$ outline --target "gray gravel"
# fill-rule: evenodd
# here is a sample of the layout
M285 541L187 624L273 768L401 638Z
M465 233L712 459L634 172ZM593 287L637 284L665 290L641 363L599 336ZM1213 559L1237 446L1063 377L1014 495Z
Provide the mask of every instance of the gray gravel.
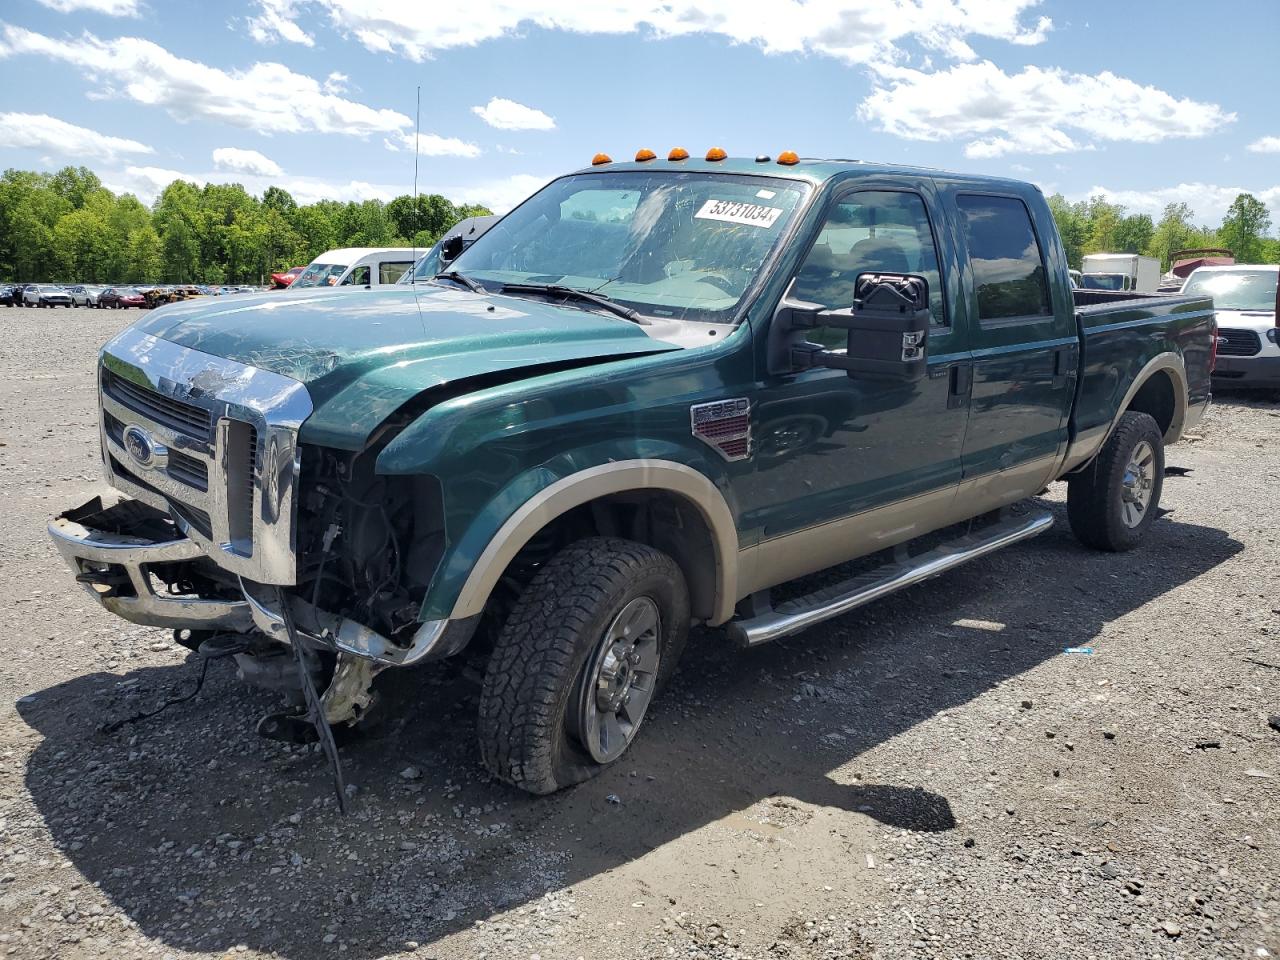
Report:
M0 658L0 954L19 957L322 957L557 958L1280 957L1280 738L1265 718L1280 711L1280 450L1275 398L1221 398L1194 437L1169 452L1169 463L1192 471L1165 483L1166 516L1137 553L1119 556L1084 551L1067 532L1060 488L1045 498L1060 522L1049 534L773 647L740 653L712 632L695 638L678 679L631 754L599 781L541 800L490 782L474 760L475 673L453 662L388 677L384 720L344 750L353 815L339 819L321 756L255 738L252 726L273 704L216 664L201 695L155 719L106 736L98 728L194 682L195 669L165 633L113 621L75 586L43 534L47 516L93 493L98 481L93 365L96 348L136 313L0 310L0 492L7 520L0 558L8 622Z

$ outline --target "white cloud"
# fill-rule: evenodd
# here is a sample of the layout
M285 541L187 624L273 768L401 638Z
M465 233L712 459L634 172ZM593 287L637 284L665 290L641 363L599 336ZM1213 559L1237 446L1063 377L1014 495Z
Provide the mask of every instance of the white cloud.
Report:
M1265 136L1247 145L1246 149L1251 152L1260 153L1280 153L1280 136Z
M44 114L0 113L0 128L6 131L5 138L9 146L28 147L47 151L65 157L88 158L114 163L121 155L136 154L150 154L155 151L149 146L134 140L107 135L91 129L71 124Z
M77 38L57 39L5 23L0 38L0 59L20 54L35 54L73 66L101 87L100 96L126 99L166 109L176 120L185 121L196 117L215 120L264 133L299 132L340 133L355 136L398 131L411 124L409 117L392 110L374 108L324 91L319 81L274 62L258 62L244 70L225 70L179 57L150 41L132 36L105 41L86 31Z
M556 126L554 118L542 111L505 98L493 97L484 106L472 106L472 112L483 120L489 126L504 130L553 130Z
M1085 193L1071 195L1067 199L1082 200L1095 195L1101 195L1111 202L1122 204L1132 213L1146 213L1158 220L1166 205L1173 203L1185 203L1193 210L1195 222L1212 226L1219 224L1230 205L1240 193L1249 193L1261 200L1269 209L1274 221L1280 222L1280 184L1262 188L1256 187L1224 186L1198 182L1146 190L1127 190L1096 186Z
M327 77L323 84L323 88L326 93L335 94L340 94L346 91L349 80L350 79L348 75L338 71L333 71Z
M453 156L471 158L479 156L482 151L477 145L456 138L444 137L429 133L418 134L418 152L423 156ZM391 150L403 150L412 151L414 147L414 134L410 131L384 140L384 145Z
M215 167L224 170L266 176L280 176L283 171L279 165L258 151L231 147L221 147L213 150L212 159Z
M440 193L455 202L485 205L496 213L505 213L547 184L554 177L518 174L512 176L470 185L440 188L432 187L430 192Z
M257 42L267 44L281 40L310 47L314 45L314 40L294 21L298 14L297 4L292 0L257 0L259 11L258 15L246 18L245 22L250 35Z
M84 11L98 13L110 16L129 17L135 17L140 15L139 0L38 0L43 6L61 13L70 13Z
M893 67L880 67L878 87L859 105L858 115L886 132L909 139L933 141L969 140L963 152L971 158L990 158L1012 153L1055 154L1091 147L1087 140L1156 142L1170 138L1205 136L1236 118L1217 105L1174 96L1154 86L1145 86L1106 71L1095 76L1070 73L1057 68L1026 67L1016 74L1008 74L989 61L959 64L931 73Z
M398 54L419 62L439 51L476 44L532 28L591 34L620 34L642 32L659 37L707 34L723 37L734 43L751 44L768 53L818 53L856 64L899 58L895 44L910 37L931 50L962 59L974 58L967 37L993 38L1019 44L1039 44L1053 25L1047 16L1025 24L1023 15L1040 0L729 0L611 0L605 3L586 3L581 0L473 0L459 16L443 16L436 5L395 0L258 0L264 18L295 25L304 6L323 10L334 29L351 35L373 52Z

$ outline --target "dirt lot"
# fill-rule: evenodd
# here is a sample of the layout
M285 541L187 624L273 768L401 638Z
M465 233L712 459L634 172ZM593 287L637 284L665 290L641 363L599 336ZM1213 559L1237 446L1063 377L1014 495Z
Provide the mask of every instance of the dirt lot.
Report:
M475 762L475 674L452 662L394 676L386 695L397 718L342 752L355 791L352 816L339 819L321 756L254 737L253 723L274 704L216 662L202 694L155 719L106 735L98 728L193 682L197 670L165 633L111 620L75 585L43 533L47 516L90 495L98 483L93 367L96 348L135 315L78 310L0 310L0 491L6 519L0 566L8 625L0 653L0 953L21 957L321 957L556 958L1280 957L1280 736L1265 719L1280 710L1280 409L1272 398L1220 399L1194 439L1169 451L1169 463L1192 471L1166 480L1164 517L1138 553L1106 556L1080 548L1067 530L1060 489L1046 499L1060 522L1049 534L791 640L743 654L712 633L695 638L678 678L633 752L605 777L550 799L534 799L490 781Z

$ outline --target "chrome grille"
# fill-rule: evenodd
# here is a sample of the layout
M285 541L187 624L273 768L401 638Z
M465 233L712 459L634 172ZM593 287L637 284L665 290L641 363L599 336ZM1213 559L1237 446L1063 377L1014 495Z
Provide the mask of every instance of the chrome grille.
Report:
M206 555L227 572L262 584L296 583L295 529L299 455L298 432L313 408L304 385L290 377L214 356L130 329L102 348L100 377L101 429L108 480L131 496L172 514Z
M1244 357L1257 355L1261 350L1261 341L1257 333L1251 330L1226 328L1218 330L1218 355Z
M200 440L207 441L212 438L212 421L210 411L193 404L169 397L134 383L109 370L103 370L103 390L123 405L161 424Z
M176 480L203 491L208 491L208 467L205 462L175 450L169 450L167 473Z

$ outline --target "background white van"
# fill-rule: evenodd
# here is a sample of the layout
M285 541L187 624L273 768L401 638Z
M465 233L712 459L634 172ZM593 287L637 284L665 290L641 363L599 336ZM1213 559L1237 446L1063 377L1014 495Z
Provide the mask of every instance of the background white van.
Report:
M393 284L413 265L417 251L412 248L340 248L321 254L291 283L289 290L347 286L370 287L386 284Z

